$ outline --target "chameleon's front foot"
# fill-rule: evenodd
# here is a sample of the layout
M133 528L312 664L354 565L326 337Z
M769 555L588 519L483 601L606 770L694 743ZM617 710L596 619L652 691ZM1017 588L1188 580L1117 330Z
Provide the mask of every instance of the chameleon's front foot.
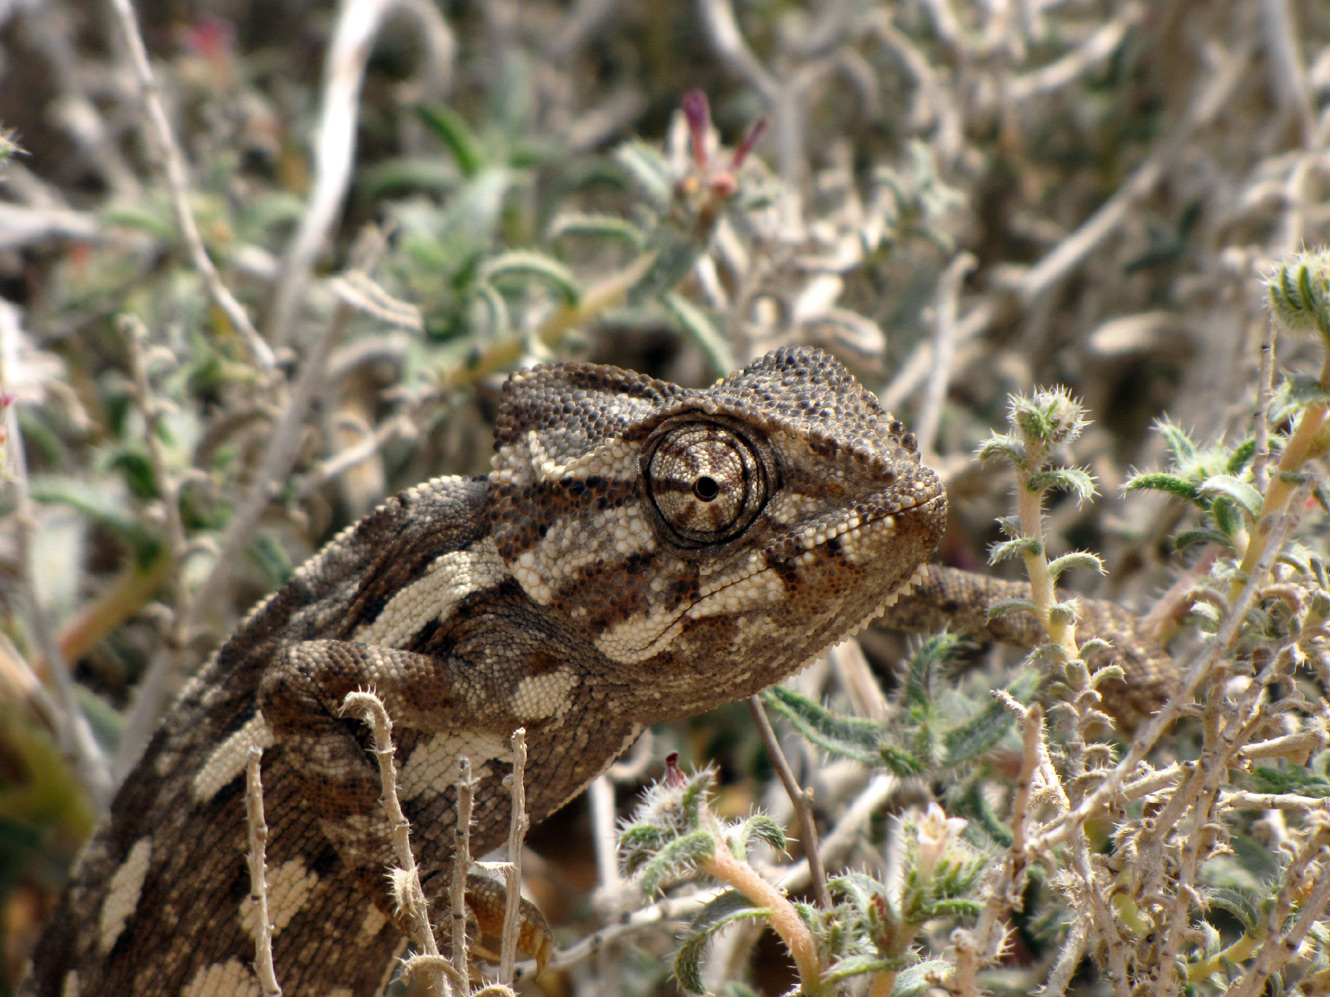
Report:
M487 876L472 873L467 877L466 898L467 906L480 934L470 947L471 955L497 963L499 955L483 945L483 938L499 939L503 932L507 893L502 884ZM535 905L524 898L519 898L517 949L522 955L535 961L538 973L542 972L554 955L554 941L552 933L543 915Z

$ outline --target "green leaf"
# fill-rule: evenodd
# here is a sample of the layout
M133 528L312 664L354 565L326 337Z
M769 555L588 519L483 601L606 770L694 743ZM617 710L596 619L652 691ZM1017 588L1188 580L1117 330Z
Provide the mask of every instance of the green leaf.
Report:
M988 607L987 620L992 621L1015 613L1026 612L1038 618L1040 614L1039 606L1033 600L1024 598L1016 598L996 601Z
M1168 493L1198 505L1204 506L1197 485L1179 475L1159 472L1134 475L1125 485L1125 491L1154 490Z
M1103 575L1106 571L1102 560L1093 553L1081 551L1073 551L1059 557L1049 563L1048 569L1055 584L1066 570L1074 568L1088 570Z
M1019 467L1024 465L1027 459L1027 453L1022 443L1014 436L1007 434L996 434L980 443L976 451L977 456L982 460L997 459L1005 460Z
M475 293L478 299L484 306L488 314L490 334L497 338L508 334L511 330L511 321L507 304L501 293L489 281L481 281L475 285Z
M898 975L890 997L920 997L934 985L935 980L947 977L952 971L952 965L944 960L928 960L901 971Z
M448 105L419 105L416 110L421 120L443 143L450 151L464 176L473 177L480 171L485 159L480 141L463 118Z
M651 897L661 890L664 883L668 880L687 877L702 863L710 859L714 854L716 842L710 831L698 830L667 842L643 865L641 875L641 888L646 896Z
M625 829L619 836L619 850L623 857L624 872L629 875L636 873L645 863L672 835L664 829L648 823L640 823Z
M957 917L976 916L982 911L982 904L972 900L957 898L950 898L922 904L918 908L915 916L921 921L950 917Z
M945 747L944 766L954 767L978 757L990 751L1013 725L1016 717L1004 706L995 699L968 721L944 732L942 740ZM1032 670L1027 670L1017 677L1005 690L1017 701L1024 703L1031 701L1038 687L1039 675Z
M739 858L743 858L746 853L749 841L753 839L764 842L780 852L785 852L789 844L783 828L775 820L764 814L753 814L743 822L738 838L740 850Z
M1195 458L1197 453L1196 447L1187 433L1174 423L1164 420L1157 424L1157 429L1161 436L1166 447L1172 455L1174 464L1181 467L1189 465Z
M1071 495L1078 504L1089 501L1098 493L1093 476L1083 468L1066 467L1035 472L1029 476L1025 487L1033 491L1061 490Z
M914 960L907 957L892 957L874 953L851 955L837 961L822 977L825 983L833 983L840 982L854 977L879 972L900 970Z
M1216 530L1210 529L1194 529L1180 533L1174 540L1174 545L1177 550L1181 551L1210 544L1214 544L1233 552L1233 539Z
M832 713L813 701L786 687L778 685L762 693L763 702L786 718L800 734L814 744L832 753L871 765L879 764L883 731L881 724L858 718L843 718Z
M529 250L511 250L491 258L482 268L481 276L483 280L497 282L512 278L536 279L548 284L558 291L568 304L576 304L580 297L580 287L571 272L564 264L545 254Z
M923 774L930 767L929 763L902 748L885 744L880 748L876 763L898 777L907 778Z
M741 921L760 922L768 918L768 910L754 906L748 898L734 890L723 893L706 905L693 921L689 934L675 958L674 973L682 988L692 993L707 993L701 974L701 959L713 935L725 927Z
M1293 793L1304 795L1322 797L1330 797L1330 781L1324 776L1308 769L1296 768L1279 768L1260 766L1253 771L1249 778L1253 788L1260 792L1273 793Z
M642 250L645 240L642 231L631 222L618 216L606 214L578 212L562 212L554 218L547 229L546 238L552 242L566 236L590 237L599 240L617 239L626 243L635 250Z
M907 707L923 706L931 702L933 697L932 688L933 680L938 671L951 660L960 644L959 636L949 633L943 633L930 636L920 642L908 658L905 678L902 689L901 704Z
M1229 887L1208 888L1204 894L1207 906L1224 910L1233 916L1243 927L1246 932L1256 934L1262 931L1265 919L1253 899L1243 892Z
M1211 477L1202 482L1198 490L1201 496L1208 499L1226 498L1254 518L1258 515L1262 504L1261 494L1254 486L1231 475L1225 474Z
M625 170L634 182L647 196L659 212L669 208L673 194L668 165L662 153L656 148L638 140L632 140L614 149L613 157Z
M730 345L705 312L686 298L671 291L661 298L661 302L680 330L697 344L710 361L715 371L722 374L735 369L738 365Z
M1255 454L1256 444L1255 439L1247 439L1236 447L1229 456L1225 469L1228 474L1236 475L1248 465Z
M1008 848L1014 841L1014 835L1011 830L997 815L984 792L984 782L977 778L967 783L963 792L958 796L950 798L948 809L953 815L970 819L979 825L988 836L1001 847Z
M998 542L992 545L989 550L989 564L994 565L1015 557L1038 556L1044 552L1043 542L1038 537L1020 537L1012 540Z

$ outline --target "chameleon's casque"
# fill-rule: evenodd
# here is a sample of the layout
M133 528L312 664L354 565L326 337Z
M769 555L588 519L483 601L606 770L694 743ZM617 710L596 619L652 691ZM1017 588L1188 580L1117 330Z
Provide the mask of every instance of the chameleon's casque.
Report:
M691 390L614 368L586 365L548 366L513 375L503 393L492 473L482 478L440 478L403 493L340 535L252 613L182 694L82 857L36 957L25 995L259 995L254 975L242 775L249 746L264 746L270 904L278 979L289 994L359 995L377 992L401 943L385 887L390 858L376 772L358 724L338 716L346 693L372 685L396 722L400 789L437 922L444 921L457 758L467 754L479 779L473 847L483 853L506 836L508 734L524 725L530 752L527 799L533 821L543 819L577 793L652 722L709 709L778 681L879 613L932 553L943 528L946 500L936 475L920 465L913 439L839 363L814 349L780 349L706 389Z

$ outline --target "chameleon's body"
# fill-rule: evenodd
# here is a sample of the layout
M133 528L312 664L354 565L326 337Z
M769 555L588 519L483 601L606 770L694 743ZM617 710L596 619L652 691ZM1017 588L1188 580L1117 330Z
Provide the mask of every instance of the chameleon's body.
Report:
M484 478L441 478L402 494L341 535L253 613L187 689L116 799L109 819L88 847L37 953L26 995L256 995L242 794L246 750L263 745L270 902L277 975L287 994L368 994L383 984L402 938L390 912L385 870L391 863L377 775L359 725L338 715L347 692L373 686L396 722L401 791L436 921L443 921L456 761L466 753L479 777L474 848L484 852L507 834L507 739L516 726L528 729L527 801L532 820L541 820L574 796L650 723L709 709L772 684L874 617L930 557L943 528L946 500L936 475L920 465L912 439L839 364L815 350L786 348L702 391L689 390L616 369L581 365L541 368L511 378L497 419L494 470Z

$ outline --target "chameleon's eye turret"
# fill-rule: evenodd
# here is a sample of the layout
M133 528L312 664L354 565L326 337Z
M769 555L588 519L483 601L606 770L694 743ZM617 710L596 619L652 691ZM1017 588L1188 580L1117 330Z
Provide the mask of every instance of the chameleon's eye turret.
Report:
M747 438L730 427L712 420L687 417L664 425L646 447L643 460L645 481L652 503L668 529L682 546L696 547L731 540L749 526L765 504L768 496L767 473L762 456Z

